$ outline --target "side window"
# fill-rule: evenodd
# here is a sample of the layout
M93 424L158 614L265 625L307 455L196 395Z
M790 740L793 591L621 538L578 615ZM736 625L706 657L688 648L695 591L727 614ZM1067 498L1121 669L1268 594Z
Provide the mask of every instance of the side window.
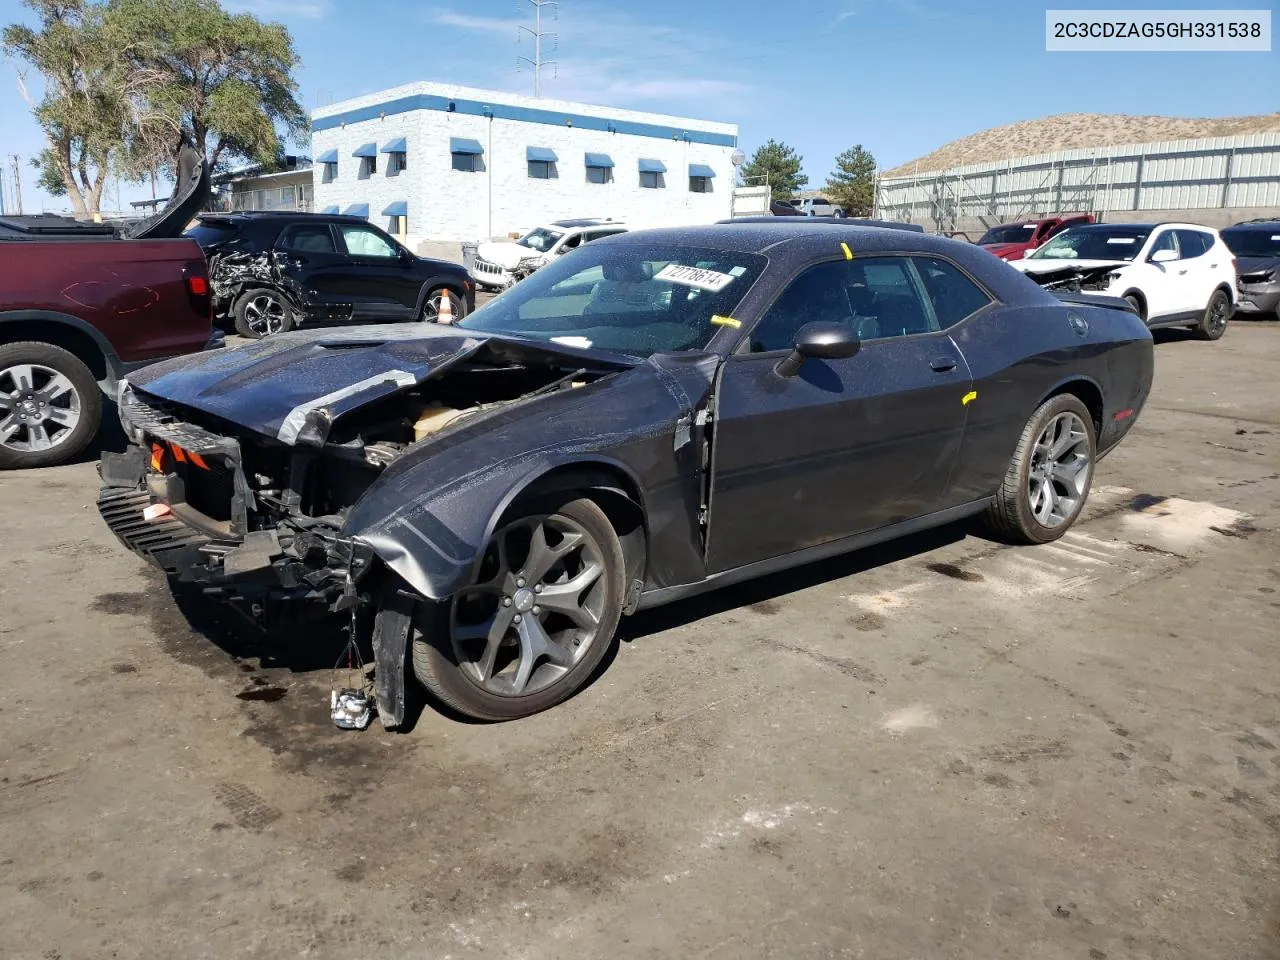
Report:
M941 328L946 329L958 323L991 302L987 294L957 268L946 261L929 257L916 257L914 263L933 307L934 313Z
M1174 235L1174 231L1170 230L1166 230L1159 235L1154 242L1148 257L1162 250L1170 250L1177 253L1178 249Z
M861 340L868 340L930 332L937 328L930 320L920 289L913 277L908 259L902 257L878 257L822 263L809 268L792 282L752 331L750 346L754 352L790 349L801 326L813 320L847 324Z
M1204 255L1212 245L1212 237L1200 231L1190 230L1176 230L1177 241L1182 253L1182 259L1190 259Z
M365 227L344 224L339 227L348 253L353 256L384 258L395 258L400 255L394 244L373 230Z
M583 233L570 235L561 245L559 253L564 253L577 247L586 239Z
M336 249L332 233L328 224L300 224L289 227L284 231L278 244L279 249L299 252L320 253L335 253Z

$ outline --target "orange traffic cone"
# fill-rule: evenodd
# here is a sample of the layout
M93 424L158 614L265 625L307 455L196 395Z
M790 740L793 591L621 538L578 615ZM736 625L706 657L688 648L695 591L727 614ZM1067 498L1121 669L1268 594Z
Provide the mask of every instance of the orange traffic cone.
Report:
M448 290L442 289L440 292L440 300L437 315L437 322L443 324L452 324L454 320L452 305L451 300L451 296Z

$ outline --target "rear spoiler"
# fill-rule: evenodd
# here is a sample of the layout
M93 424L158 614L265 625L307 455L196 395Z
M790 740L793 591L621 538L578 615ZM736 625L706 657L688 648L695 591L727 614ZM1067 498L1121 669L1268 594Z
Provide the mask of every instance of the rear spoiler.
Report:
M1053 290L1052 292L1057 299L1067 303L1085 306L1090 306L1129 312L1137 314L1136 310L1130 302L1122 298L1085 292L1075 292L1068 290Z

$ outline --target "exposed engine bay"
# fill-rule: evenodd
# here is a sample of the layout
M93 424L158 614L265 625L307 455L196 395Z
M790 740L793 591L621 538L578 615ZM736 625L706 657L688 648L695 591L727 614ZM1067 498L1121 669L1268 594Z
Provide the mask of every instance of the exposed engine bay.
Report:
M1112 281L1117 270L1127 264L1120 262L1113 264L1098 265L1086 267L1072 265L1056 269L1036 272L1027 271L1025 275L1047 290L1073 292L1105 292Z

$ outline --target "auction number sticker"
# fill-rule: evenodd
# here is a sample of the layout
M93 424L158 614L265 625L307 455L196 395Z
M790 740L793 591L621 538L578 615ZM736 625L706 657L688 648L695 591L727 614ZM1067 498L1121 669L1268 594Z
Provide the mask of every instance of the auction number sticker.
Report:
M657 279L712 292L719 292L735 279L733 275L706 269L676 264L668 264L653 277Z

